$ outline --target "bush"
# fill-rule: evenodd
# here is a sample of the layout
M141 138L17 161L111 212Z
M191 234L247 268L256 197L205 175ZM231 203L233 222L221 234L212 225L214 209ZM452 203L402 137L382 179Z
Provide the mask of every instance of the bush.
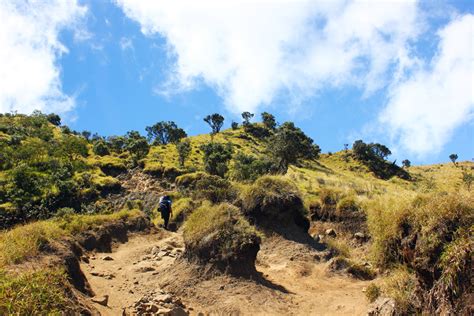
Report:
M306 231L309 229L309 223L305 216L306 213L300 193L295 184L289 180L278 176L263 176L257 180L254 184L244 189L241 194L242 206L245 214L254 218L261 224L276 224L284 226L293 223L301 227Z
M232 157L232 145L229 143L226 145L219 143L210 143L199 146L203 153L203 157L204 167L206 171L212 175L216 175L224 177L228 170L228 163Z
M255 181L259 177L270 172L272 168L272 162L258 159L255 156L247 155L240 153L235 156L234 161L232 172L232 178L239 181L248 180Z
M257 232L242 215L237 207L226 203L215 205L205 204L193 212L185 224L183 234L185 245L185 253L188 259L195 260L202 264L210 264L222 271L239 274L247 274L255 271L255 262L257 253L259 249L260 238Z
M217 176L210 175L200 172L188 174L176 178L176 184L179 190L183 190L190 191L195 200L208 200L214 203L227 201L231 202L236 199L237 194L236 191L230 182Z
M456 311L463 306L462 296L466 289L463 279L469 279L465 273L464 267L472 255L472 244L466 236L467 232L474 226L474 196L461 192L446 194L435 194L401 202L397 200L390 203L379 203L376 207L372 206L369 213L369 228L374 241L373 250L377 264L384 268L399 264L403 264L414 271L417 278L417 283L422 285L422 291L417 291L419 303L419 312L436 313L440 310Z
M93 151L96 155L101 156L109 155L110 154L109 149L105 141L101 140L96 141L93 146Z
M380 295L380 291L381 293L380 287L373 283L367 286L365 294L367 298L370 303L375 302L375 301Z

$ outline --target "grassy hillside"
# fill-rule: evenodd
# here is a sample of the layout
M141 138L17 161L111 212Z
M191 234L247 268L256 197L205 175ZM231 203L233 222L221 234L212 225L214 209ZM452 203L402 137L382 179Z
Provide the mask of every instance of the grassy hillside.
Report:
M274 167L279 158L274 148L282 145L275 136L283 131L258 124L226 130L213 135L205 134L185 138L191 144L191 151L182 167L179 163L179 155L176 144L149 144L144 137L133 131L124 136L106 138L77 133L63 126L53 117L37 113L31 116L17 115L0 115L0 228L5 229L0 234L0 296L12 299L9 295L28 280L41 283L50 277L57 286L52 293L38 286L18 302L27 306L34 295L46 295L43 311L57 311L69 299L62 289L64 274L56 269L40 274L33 270L15 274L16 266L38 257L51 242L72 238L78 233L106 222L130 216L113 200L119 196L127 201L130 193L122 185L129 174L146 174L174 189L169 192L174 201L173 221L184 226L189 258L198 258L211 247L222 257L242 258L240 242L231 242L234 235L245 241L252 235L252 247L257 247L261 234L259 224L271 219L271 227L294 219L299 227L311 226L310 232L317 235L329 228L337 229L337 238L324 239L324 244L337 256L364 275L374 275L379 272L380 281L374 283L367 295L371 300L382 294L395 298L402 313L417 313L422 310L414 304L435 301L433 308L454 308L472 286L467 280L472 250L472 228L474 224L474 195L465 177L474 171L473 162L446 163L428 166L413 166L403 169L385 160L385 156L369 156L363 159L355 151L345 150L331 154L301 155L292 161L284 173ZM223 238L199 243L200 238L192 238L196 232ZM224 144L213 152L205 154L205 145ZM231 209L233 222L242 226L229 227L226 223ZM356 232L365 235L363 244L353 238ZM150 213L155 223L160 224L156 210ZM411 295L417 285L421 295L414 299ZM142 205L134 196L128 205ZM198 215L212 209L212 216L205 217ZM0 311L9 311L12 306L0 306ZM290 128L289 135L293 136L300 131ZM211 169L208 164L217 162L217 168ZM300 135L298 140L309 141Z

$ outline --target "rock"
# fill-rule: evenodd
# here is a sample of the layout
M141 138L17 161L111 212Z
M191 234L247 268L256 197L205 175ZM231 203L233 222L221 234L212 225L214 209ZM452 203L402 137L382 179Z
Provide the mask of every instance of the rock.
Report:
M317 236L316 234L312 236L313 240L316 242L320 242L320 238L318 234Z
M105 256L101 258L102 260L106 261L110 261L115 260L110 256Z
M159 309L158 306L157 306L153 304L148 307L150 308L147 308L147 312L155 313L158 312Z
M137 269L136 268L136 272L143 273L154 271L155 271L155 268L148 266L144 266L146 267L141 267Z
M379 297L374 303L372 303L369 307L368 314L366 315L371 316L394 316L396 313L396 305L394 300L390 298Z
M327 269L332 272L345 271L349 268L349 263L346 259L339 257L335 257L337 258L332 258L328 263Z
M189 313L185 311L182 307L173 307L169 313L170 316L185 316L189 315Z
M325 232L326 235L330 237L336 237L337 235L335 230L331 228L332 229L327 229Z
M168 303L172 302L172 296L168 294L161 294L156 296L155 295L154 300L155 300L159 302Z
M354 238L357 240L362 242L367 240L367 236L363 233L361 232L357 232L354 234Z
M104 296L96 298L95 297L91 299L91 301L104 306L107 306L108 302L109 295L108 297L108 295L104 295Z
M167 251L160 251L157 256L160 257L168 256L169 254L169 252Z

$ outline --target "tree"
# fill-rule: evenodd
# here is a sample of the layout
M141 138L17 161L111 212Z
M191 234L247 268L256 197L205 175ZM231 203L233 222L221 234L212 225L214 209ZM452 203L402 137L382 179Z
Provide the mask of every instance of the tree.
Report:
M231 126L233 130L237 130L238 128L238 123L233 121L231 124Z
M179 159L179 163L181 167L184 167L184 163L191 153L192 147L190 141L186 139L187 140L182 140L182 141L176 144L177 152L178 150Z
M117 153L122 153L125 148L127 140L126 137L122 136L111 136L107 138L107 141L111 150Z
M410 179L410 176L407 171L403 169L396 165L396 161L390 163L385 160L390 154L391 156L391 151L384 145L377 143L373 143L365 144L362 140L358 140L353 143L352 151L353 157L361 162L367 166L374 174L380 178L385 179L391 178L391 177L396 175L404 179Z
M203 159L205 170L210 174L219 176L224 177L228 169L227 165L229 161L232 157L232 147L230 143L223 145L225 144L211 142L200 146L200 148L204 153Z
M234 158L234 163L232 171L232 178L239 181L246 180L255 180L262 175L270 173L272 169L273 165L270 160L261 160L251 155L247 155L243 153L238 153Z
M458 160L458 155L456 154L451 154L449 157L451 161L452 161L455 166L457 165L456 162L457 158Z
M253 114L249 112L246 111L241 114L244 121L243 120L243 125L245 126L250 124L250 119L253 118L254 114Z
M271 114L267 112L263 112L262 114L261 112L262 121L265 127L271 130L274 130L276 127L276 122L275 117Z
M208 123L212 130L212 134L216 134L219 133L219 132L222 127L224 121L224 117L221 115L217 113L215 113L211 115L207 115L204 119L205 122Z
M134 162L136 163L139 160L143 158L148 154L149 150L149 145L145 137L141 136L139 132L137 131L130 131L127 133L126 140L126 147L125 147L130 153Z
M152 126L145 127L148 134L148 139L155 144L165 145L169 143L177 143L181 139L187 136L186 132L182 129L178 127L176 123L172 121L167 122L163 121L157 123Z
M89 141L89 140L91 136L91 132L89 131L83 130L85 131L82 131L81 135L87 140Z
M282 173L286 173L286 172L290 163L296 163L300 159L316 159L321 151L318 145L314 144L312 139L304 134L302 130L298 128L291 122L285 122L276 130L274 135L269 140L268 144L268 149L275 161L277 170Z
M402 163L405 168L409 168L411 165L411 164L410 160L406 159L402 161Z
M109 149L106 142L104 140L100 140L96 142L95 142L93 146L93 151L96 155L103 156L108 155L110 154Z
M46 119L52 124L56 126L60 126L61 124L61 120L60 116L54 113L53 113L46 115Z

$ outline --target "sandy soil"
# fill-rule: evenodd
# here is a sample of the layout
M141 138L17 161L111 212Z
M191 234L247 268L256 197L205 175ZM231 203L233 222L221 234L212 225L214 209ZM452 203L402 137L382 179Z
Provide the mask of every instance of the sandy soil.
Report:
M257 269L261 275L252 280L221 275L203 277L202 273L193 265L180 258L184 248L181 234L163 231L153 234L132 236L127 243L117 245L111 254L99 253L89 254L89 263L82 262L81 267L97 297L109 295L108 307L93 303L102 315L121 315L124 310L129 311L131 306L146 294L161 289L180 299L192 316L201 313L207 315L366 315L368 304L362 289L370 282L353 279L348 276L331 274L326 271L327 263L320 260L320 252L308 246L276 236L264 239L257 261Z

